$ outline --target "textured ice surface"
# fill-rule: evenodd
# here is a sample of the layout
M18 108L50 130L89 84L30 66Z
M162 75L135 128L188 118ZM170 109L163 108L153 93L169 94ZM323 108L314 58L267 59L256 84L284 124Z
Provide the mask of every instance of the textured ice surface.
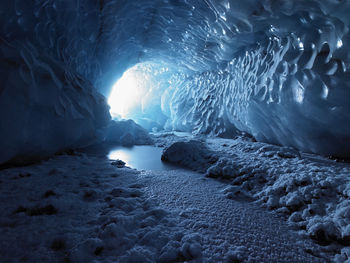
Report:
M234 201L226 198L221 192L227 185L210 179L203 180L203 176L195 172L182 170L170 171L145 171L141 173L129 168L115 165L105 158L82 154L73 156L61 155L35 165L0 170L0 248L1 262L74 262L78 263L103 262L110 263L145 262L189 262L193 263L208 262L242 262L236 259L253 262L326 262L318 257L319 247L299 236L289 228L283 220L251 203ZM310 255L310 251L318 256Z
M0 36L16 48L18 52L28 59L12 66L21 68L31 61L28 51L33 46L39 52L49 58L47 64L51 67L57 62L69 72L73 71L92 82L106 96L115 82L127 68L141 62L157 63L170 66L172 73L171 81L164 87L159 103L164 114L168 119L165 128L227 136L234 133L236 128L251 133L259 140L296 147L303 150L350 157L349 90L349 15L350 5L348 1L321 0L245 1L231 0L207 0L203 1L189 0L100 1L82 0L47 1L5 0L0 2ZM5 65L1 79L6 84L2 89L13 90L10 86L18 81L8 77L10 65ZM45 75L40 77L40 69L33 69L33 74L43 86L46 80ZM74 96L68 95L68 100L75 100ZM24 93L24 86L22 92L16 92L17 96ZM28 91L34 84L29 82ZM44 91L39 91L46 99ZM25 75L26 71L22 69L21 74Z
M1 65L0 74L2 81L0 91L0 163L10 161L19 163L31 161L49 156L59 151L85 145L102 139L103 131L111 118L104 97L93 88L90 82L83 78L73 70L61 62L56 60L32 46L28 45L19 50L5 41L0 41Z
M234 140L222 139L209 139L205 142L201 142L202 147L198 148L198 141L181 139L167 147L163 155L167 156L172 152L172 148L181 146L182 151L174 158L167 158L168 161L177 163L194 170L201 170L206 169L206 177L223 179L231 183L223 191L227 198L235 200L249 200L254 199L262 206L278 212L286 218L290 224L298 229L302 235L306 234L324 247L325 251L339 253L336 257L335 262L344 262L349 259L348 253L349 239L349 227L350 223L349 212L350 165L346 163L336 162L316 155L302 154L292 148L276 146L258 142L253 142L249 139L242 137ZM192 149L196 149L196 157L211 155L211 160L204 157L192 159L193 153ZM216 157L217 162L209 162Z
M185 170L165 171L167 172L148 171L142 172L141 176L145 178L146 196L156 197L161 208L179 213L182 219L179 224L186 229L195 232L200 240L203 262L323 262L327 260L321 256L319 247L303 237L299 236L288 227L283 220L251 203L247 199L238 201L226 198L222 192L227 184L210 179L206 179L200 174Z
M8 169L0 171L0 234L0 252L2 262L71 262L84 263L100 261L107 262L170 262L177 259L198 261L198 241L193 238L193 233L178 225L181 218L177 215L157 206L156 201L145 196L145 186L137 179L139 171L128 168L117 168L104 158L88 157L84 155L58 156L42 164L19 168Z
M115 144L118 144L126 146L139 145L143 145L152 144L152 140L149 135L147 131L133 121L131 120L124 120L120 121L111 121L109 125L106 130L105 141Z

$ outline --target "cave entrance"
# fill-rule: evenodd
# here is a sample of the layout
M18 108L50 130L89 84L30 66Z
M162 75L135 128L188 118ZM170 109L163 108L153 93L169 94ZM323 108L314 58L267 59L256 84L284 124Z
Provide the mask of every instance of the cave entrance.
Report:
M110 112L113 118L117 119L121 119L132 118L138 111L142 110L142 104L145 104L144 98L147 92L147 88L150 84L150 76L145 74L136 67L132 67L126 71L118 81L114 84L110 95L108 99L108 103L110 107Z
M161 98L163 93L169 86L169 73L168 75L169 69L164 66L157 65L150 63L140 63L126 70L121 78L113 85L111 92L108 98L108 103L110 107L110 111L112 118L116 120L127 119L131 119L148 130L158 130L163 128L167 118L163 113L161 108Z

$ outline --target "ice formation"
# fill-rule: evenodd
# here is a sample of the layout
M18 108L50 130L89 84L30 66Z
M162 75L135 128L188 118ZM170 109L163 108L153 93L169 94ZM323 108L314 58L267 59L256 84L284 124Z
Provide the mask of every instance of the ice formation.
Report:
M104 135L106 127L109 123L110 117L104 97L95 90L89 82L67 66L51 57L41 53L38 49L28 44L20 51L7 42L1 41L0 46L2 59L0 62L2 66L0 73L2 81L0 97L0 164L7 161L23 164L50 156L60 151L84 146L94 141L101 140Z
M81 145L99 135L108 123L107 108L101 96L93 89L89 82L100 92L107 96L116 80L129 68L139 63L157 64L161 68L168 68L167 81L161 75L160 86L155 93L150 86L150 94L156 94L153 102L144 106L145 120L149 119L153 109L157 109L160 120L150 125L186 131L226 136L234 134L237 129L250 133L259 140L323 154L350 157L349 74L350 61L349 50L349 17L350 3L346 1L324 0L263 0L202 0L170 0L118 1L66 0L62 1L46 0L5 0L0 2L1 72L2 85L0 95L1 104L0 139L1 152L0 162L22 155L45 155L70 146Z
M139 145L143 145L152 144L152 140L149 135L147 131L133 121L131 120L123 120L119 121L111 121L107 129L104 141L109 142L115 144L120 144L126 146Z
M228 199L244 201L254 200L262 206L275 211L284 216L288 222L302 233L307 235L329 251L337 251L335 257L332 262L347 262L349 258L349 248L350 234L349 230L350 218L349 194L350 182L349 176L350 166L344 163L338 163L321 156L304 153L300 153L293 148L278 146L252 141L244 137L239 137L234 140L218 138L201 141L188 138L177 139L167 145L163 151L162 159L204 173L209 177L222 179L230 183L222 192Z

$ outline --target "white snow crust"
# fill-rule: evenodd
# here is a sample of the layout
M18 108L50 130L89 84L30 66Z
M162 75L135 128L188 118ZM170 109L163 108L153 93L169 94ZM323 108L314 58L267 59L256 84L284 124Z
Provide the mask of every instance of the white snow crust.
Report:
M286 218L291 226L295 227L303 235L307 235L317 243L323 246L329 251L336 251L342 255L336 255L335 262L343 262L348 260L349 230L350 220L348 216L349 205L350 167L348 163L339 162L315 155L301 153L292 148L276 146L253 141L246 137L238 137L234 140L222 139L190 139L184 140L170 135L171 139L162 156L164 160L178 164L205 173L207 177L218 178L230 184L224 191L226 197L234 200L247 199L252 199L265 208L275 211ZM168 157L175 147L180 148L177 152L176 158ZM167 135L160 135L160 141L164 141ZM195 158L192 158L194 148L196 148ZM215 163L208 162L217 159ZM196 147L201 143L203 147Z
M0 222L0 253L2 262L72 262L76 263L103 262L174 262L174 260L197 262L201 256L200 246L196 237L189 231L178 225L179 218L168 211L157 206L156 200L145 195L144 185L137 179L139 172L119 165L112 165L109 159L78 154L74 156L62 155L40 164L21 168L13 168L0 171L0 207L1 211Z
M126 146L139 145L145 145L152 144L153 142L147 131L139 125L132 120L121 120L119 121L111 121L108 127L106 132L104 141L108 143L117 144Z
M321 251L319 247L304 237L298 235L280 218L252 203L248 197L235 200L226 197L227 185L197 173L180 169L167 171L137 171L124 166L121 160L112 162L104 157L77 153L73 155L61 155L35 165L0 170L0 253L2 262L116 262L120 263L159 262L169 263L174 262L320 262L327 260L328 254Z
M238 137L234 140L198 137L183 134L179 136L169 133L152 135L156 145L165 145L163 159L200 172L180 169L161 171L144 170L140 172L126 167L122 160L112 161L100 154L73 152L69 155L59 155L47 161L29 166L8 168L0 170L0 253L4 262L153 262L345 262L349 261L348 236L349 223L348 209L349 163L338 162L315 155L302 153L291 148L279 147L254 141L248 137Z

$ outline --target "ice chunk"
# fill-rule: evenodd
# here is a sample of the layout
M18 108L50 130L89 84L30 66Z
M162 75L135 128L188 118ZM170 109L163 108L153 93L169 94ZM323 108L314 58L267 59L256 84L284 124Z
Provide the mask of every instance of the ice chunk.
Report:
M177 142L164 149L161 159L165 161L173 163L199 171L204 172L211 164L216 162L217 158L205 145L203 142L195 140L191 140L187 142Z
M107 129L105 141L120 144L125 146L140 145L145 145L152 144L152 140L149 135L147 131L137 124L132 120L123 120L119 121L111 121Z

